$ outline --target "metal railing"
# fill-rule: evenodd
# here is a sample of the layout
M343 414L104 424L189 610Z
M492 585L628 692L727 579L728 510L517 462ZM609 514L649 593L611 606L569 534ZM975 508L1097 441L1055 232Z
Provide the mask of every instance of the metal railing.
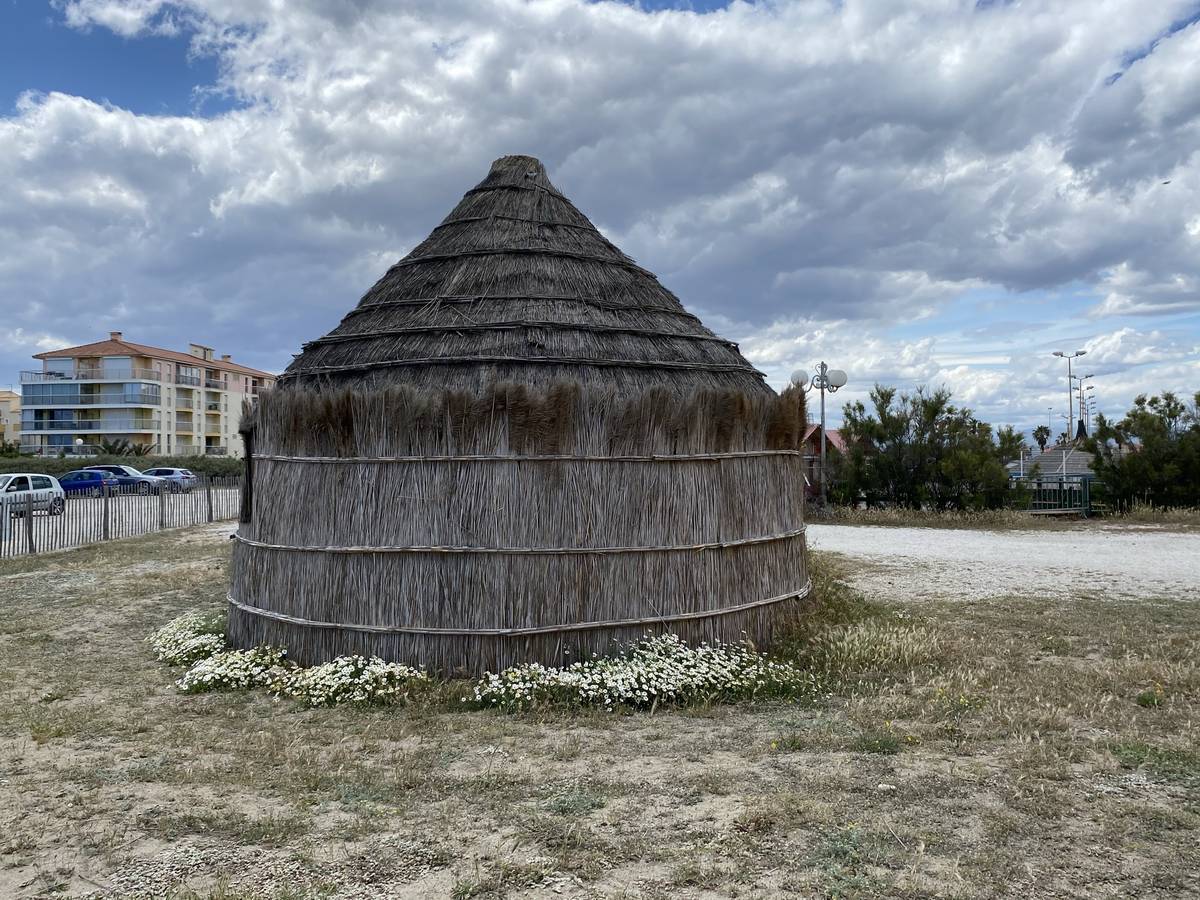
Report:
M69 495L65 498L37 497L33 491L10 496L0 494L0 558L47 552L142 535L157 531L237 518L241 501L240 479L236 476L209 477L201 476L192 488L176 491L168 489L143 495L105 490L98 496Z
M27 397L22 401L25 408L40 406L73 406L96 405L160 405L162 395L143 392L127 392L122 394L75 394L40 398L36 397Z
M49 383L67 381L101 381L146 380L161 381L161 375L157 370L134 367L130 368L93 368L79 369L74 372L32 371L24 371L20 373L20 382L25 383Z
M176 407L179 409L191 409L195 408L193 400L186 398L176 398Z
M22 432L27 433L46 431L86 431L109 432L145 432L158 430L161 426L159 420L113 419L87 419L83 420L51 420L27 422L22 424Z
M199 377L195 376L176 374L175 378L175 382L179 384L199 386L201 381Z
M206 378L204 382L205 389L216 389L221 390L225 389L225 384L223 381L216 379L212 379Z
M227 447L220 445L209 445L205 447L205 455L217 455L222 456L227 455L228 452Z

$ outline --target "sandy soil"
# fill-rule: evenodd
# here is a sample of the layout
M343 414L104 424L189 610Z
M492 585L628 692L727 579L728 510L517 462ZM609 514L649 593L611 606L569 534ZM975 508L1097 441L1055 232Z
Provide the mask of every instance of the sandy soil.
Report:
M1051 596L1056 598L1110 596L1114 598L1168 596L1200 598L1200 534L1165 531L1151 527L1123 527L1083 526L1069 531L1006 531L837 525L810 525L807 530L811 549L839 554L856 562L849 580L859 589L876 599L947 599L978 600L1001 596Z

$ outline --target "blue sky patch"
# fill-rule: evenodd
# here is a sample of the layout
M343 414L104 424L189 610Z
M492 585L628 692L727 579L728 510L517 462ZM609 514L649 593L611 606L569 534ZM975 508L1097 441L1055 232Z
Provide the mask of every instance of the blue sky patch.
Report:
M47 3L30 0L0 0L0 115L11 115L21 94L27 91L47 93L57 91L111 104L143 115L216 115L237 105L234 97L209 90L218 80L218 63L214 57L189 57L190 35L185 32L172 36L147 35L131 39L123 38L102 27L81 31L66 26L62 14Z

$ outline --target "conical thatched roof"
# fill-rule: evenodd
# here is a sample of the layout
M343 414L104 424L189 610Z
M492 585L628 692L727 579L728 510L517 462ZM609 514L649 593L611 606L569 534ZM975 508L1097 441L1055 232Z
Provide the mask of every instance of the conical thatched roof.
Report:
M762 377L741 355L736 345L713 334L648 272L614 246L551 184L540 161L524 155L497 159L487 177L467 194L427 239L391 268L330 334L308 344L279 381L282 388L401 385L480 390L499 382L538 383L567 380L625 391L662 387L688 393L703 389L738 390L752 396L771 394Z

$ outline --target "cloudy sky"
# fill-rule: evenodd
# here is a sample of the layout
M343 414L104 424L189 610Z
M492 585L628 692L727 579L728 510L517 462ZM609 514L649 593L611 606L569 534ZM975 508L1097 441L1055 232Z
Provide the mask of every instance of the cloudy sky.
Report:
M1050 351L1085 349L1101 409L1119 414L1137 392L1200 390L1200 8L1199 0L991 0L806 0L750 3L590 2L583 0L0 0L0 387L33 365L30 354L122 330L130 340L178 348L195 339L254 366L279 371L303 341L327 332L386 268L424 237L500 154L527 153L542 158L556 184L620 247L651 270L713 328L737 341L775 385L823 358L851 373L836 401L861 397L873 382L947 387L986 419L1028 428L1066 412L1066 368Z

